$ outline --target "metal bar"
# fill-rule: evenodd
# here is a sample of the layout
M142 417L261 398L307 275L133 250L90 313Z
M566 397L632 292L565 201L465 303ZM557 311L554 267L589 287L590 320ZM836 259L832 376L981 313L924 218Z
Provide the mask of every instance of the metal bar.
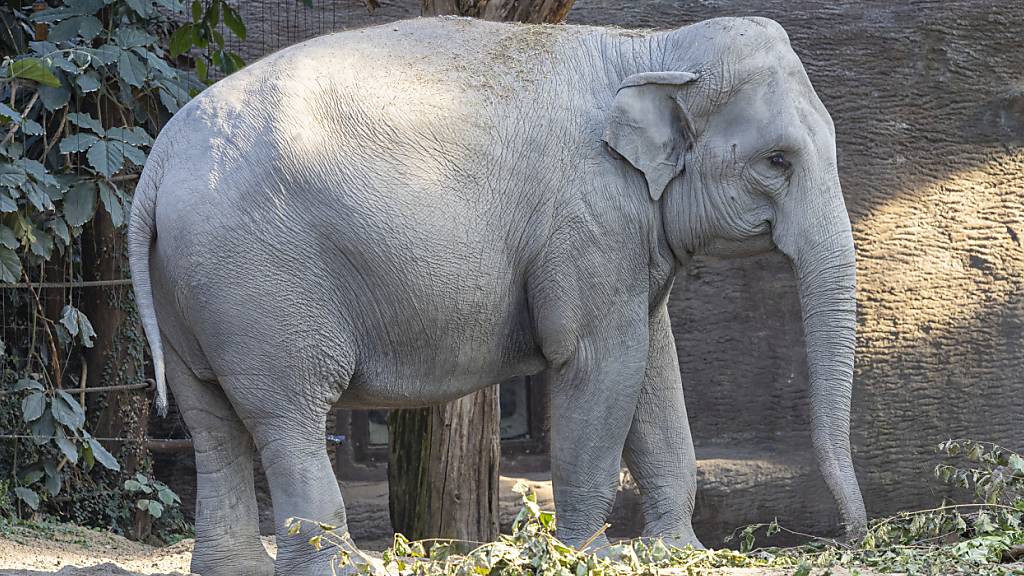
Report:
M64 389L67 391L72 391L80 393L94 393L125 390L135 390L151 388L155 386L153 379L146 379L144 383L139 384L125 385L110 386L88 387L84 389L78 388L72 388ZM22 391L6 390L0 392L0 396L14 394Z
M153 452L180 452L192 450L193 444L191 439L147 439L145 441L145 447Z
M131 279L116 279L112 280L105 280L74 282L58 282L26 283L10 283L0 284L0 289L47 288L74 288L97 287L127 285L131 285Z

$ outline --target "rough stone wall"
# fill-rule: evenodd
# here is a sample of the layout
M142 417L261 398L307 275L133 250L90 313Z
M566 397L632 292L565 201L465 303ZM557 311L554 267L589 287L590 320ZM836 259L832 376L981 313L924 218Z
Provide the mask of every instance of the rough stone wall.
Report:
M837 127L840 174L857 244L859 319L853 431L855 460L869 510L874 515L930 504L946 493L931 478L934 445L948 437L974 437L1024 449L1024 46L1024 4L1017 0L915 0L897 3L844 0L577 0L568 20L573 23L668 28L716 16L759 15L781 21ZM835 511L811 462L806 401L806 371L797 298L789 266L779 254L731 262L697 261L681 274L671 304L689 410L704 479L698 499L697 528L710 545L729 527L779 516L796 530L826 530L835 524ZM418 15L416 0L387 1L371 16L358 0L316 0L312 11L295 2L250 0L240 3L251 37L239 50L248 59L312 35Z

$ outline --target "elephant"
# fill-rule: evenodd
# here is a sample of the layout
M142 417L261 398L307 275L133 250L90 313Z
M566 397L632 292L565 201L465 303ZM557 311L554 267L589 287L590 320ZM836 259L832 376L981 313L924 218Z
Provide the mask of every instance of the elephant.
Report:
M191 570L200 574L328 574L330 550L315 552L306 542L314 527L290 538L283 524L292 516L346 527L345 506L324 445L325 421L331 407L402 408L445 402L518 375L539 375L546 384L551 406L551 469L560 540L578 547L599 531L612 507L623 458L643 493L644 535L700 547L691 525L696 485L696 464L666 300L677 272L696 255L734 257L777 250L789 257L798 280L810 378L809 391L813 450L851 536L866 529L865 509L852 462L849 434L855 329L855 262L852 232L838 177L834 126L779 23L762 18L722 18L662 32L567 25L522 25L446 17L416 19L318 37L273 53L205 89L173 116L157 138L135 192L128 233L128 250L139 314L151 348L160 412L166 411L168 385L193 438L197 472L196 541ZM272 562L259 541L252 457L258 453L267 476L278 530L278 555Z

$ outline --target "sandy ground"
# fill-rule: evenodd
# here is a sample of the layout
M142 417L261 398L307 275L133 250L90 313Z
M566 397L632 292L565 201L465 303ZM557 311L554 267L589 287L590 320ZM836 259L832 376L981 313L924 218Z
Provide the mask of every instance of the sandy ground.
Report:
M91 530L71 525L57 525L43 530L12 529L0 539L0 574L7 576L22 576L59 574L63 576L106 576L134 574L188 574L192 541L188 540L168 547L156 548L129 540L107 532Z

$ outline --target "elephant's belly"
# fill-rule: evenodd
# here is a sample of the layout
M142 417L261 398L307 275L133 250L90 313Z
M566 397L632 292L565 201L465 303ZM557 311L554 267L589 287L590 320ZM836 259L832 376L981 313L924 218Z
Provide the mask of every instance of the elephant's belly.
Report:
M381 366L358 372L353 378L339 400L339 406L358 409L415 407L447 402L514 377L537 374L546 368L547 363L540 352L522 355L514 360L496 358L489 362L478 359L471 363L459 363L456 359L434 358L433 362L414 362L406 363L382 362Z

